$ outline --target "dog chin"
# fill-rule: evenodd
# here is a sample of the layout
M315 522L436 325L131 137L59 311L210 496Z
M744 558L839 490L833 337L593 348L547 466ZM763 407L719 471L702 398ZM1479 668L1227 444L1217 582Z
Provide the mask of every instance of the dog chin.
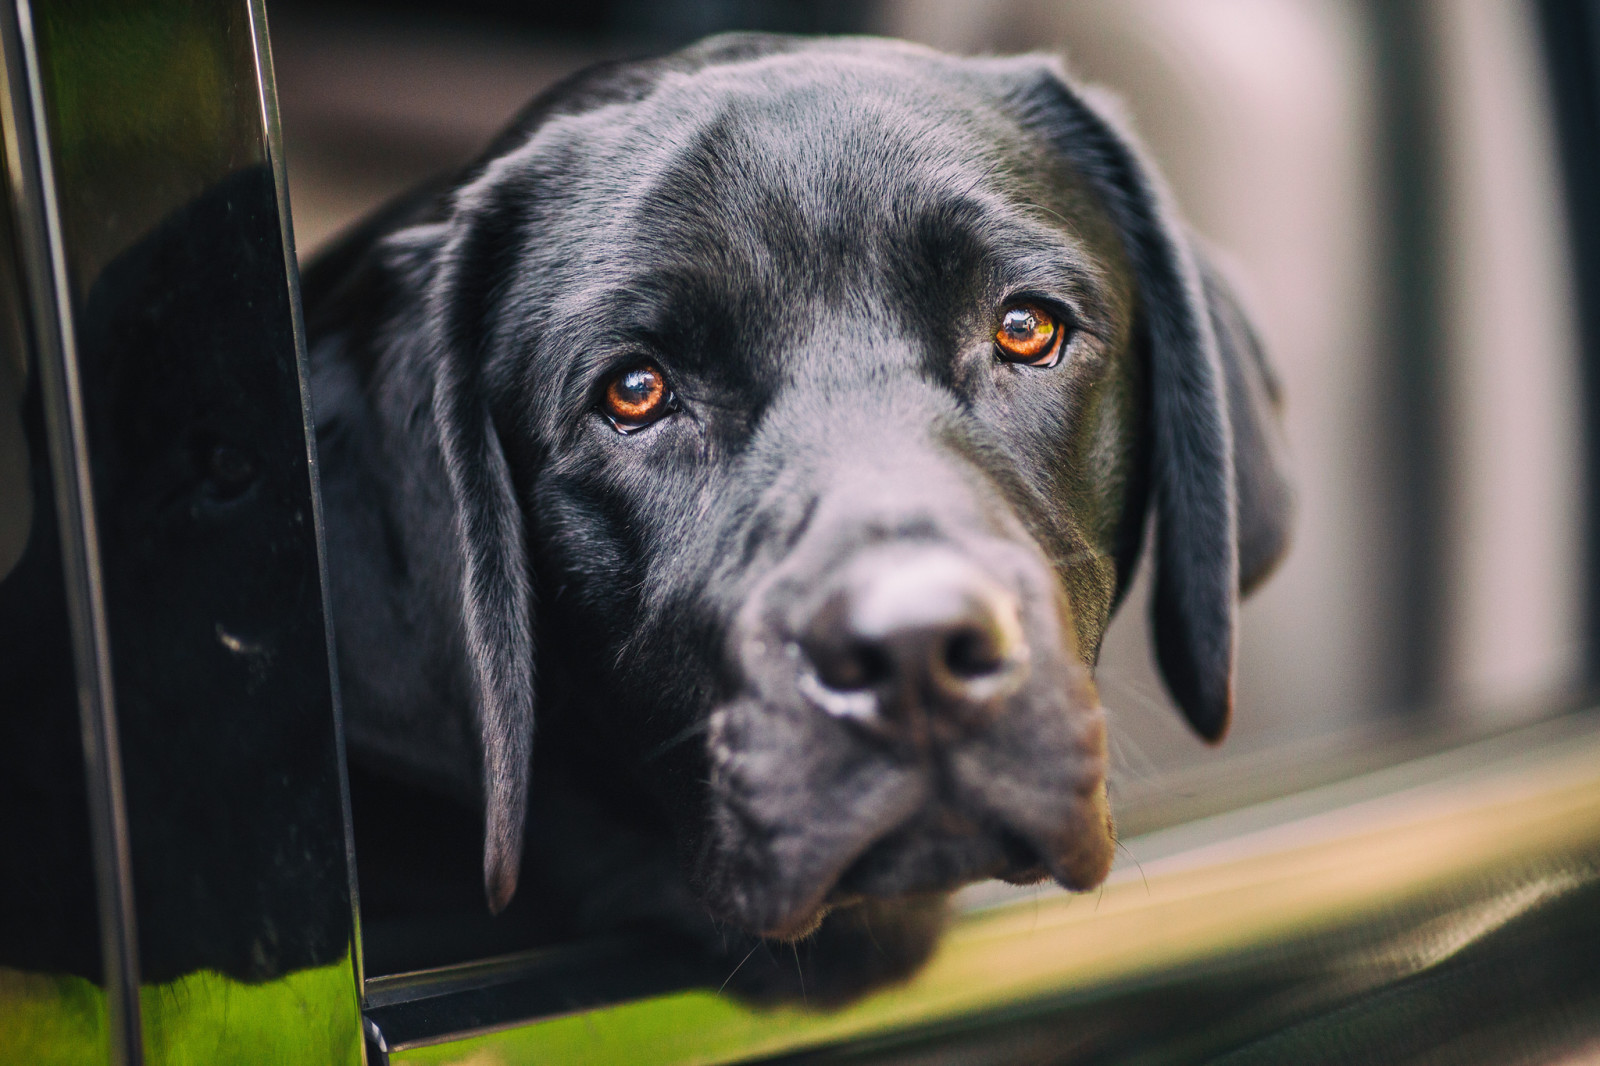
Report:
M768 939L792 943L812 935L831 911L868 901L946 894L976 881L994 878L1021 886L1051 879L1070 891L1084 891L1098 886L1110 871L1116 840L1102 784L1077 804L1066 826L1030 838L1011 828L971 826L961 814L944 809L928 812L861 848L838 874L807 886L774 884L763 888L746 878L732 908L715 906L720 918ZM719 880L728 884L731 868Z

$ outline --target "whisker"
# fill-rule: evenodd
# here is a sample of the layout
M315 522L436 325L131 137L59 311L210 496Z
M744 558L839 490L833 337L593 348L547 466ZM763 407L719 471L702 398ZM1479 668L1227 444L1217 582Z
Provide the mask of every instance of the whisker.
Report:
M1135 865L1139 870L1147 895L1150 893L1150 887L1141 863L1125 845L1119 840L1115 841L1116 846L1122 850Z
M705 719L690 725L645 755L642 761L649 763L663 756L678 746L697 735L705 732L709 727L709 720Z
M872 928L870 920L870 908L863 908L862 913L862 919L865 930L870 940L880 956L888 957L886 952L878 941Z
M802 996L802 1001L806 1002L808 998L807 996L801 963L798 951L798 945L792 941L790 945L793 953L796 964Z
M734 968L716 991L720 995L731 980L754 953L758 948L762 946L763 941L758 940Z

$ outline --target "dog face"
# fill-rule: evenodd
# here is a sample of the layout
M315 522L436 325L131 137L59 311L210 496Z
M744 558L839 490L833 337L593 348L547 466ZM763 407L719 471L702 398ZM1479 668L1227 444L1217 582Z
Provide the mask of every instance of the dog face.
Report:
M1042 59L961 60L886 41L719 37L673 57L592 71L552 90L444 196L426 195L379 217L306 275L338 623L352 745L464 792L480 779L487 820L485 874L492 907L503 906L517 883L537 688L543 744L601 757L670 832L692 890L714 916L752 933L793 939L844 902L950 889L983 876L1093 887L1112 862L1103 719L1089 670L1153 509L1157 533L1155 629L1164 676L1197 731L1215 740L1230 714L1236 598L1282 551L1288 504L1271 424L1272 380L1227 293L1197 259L1134 149Z

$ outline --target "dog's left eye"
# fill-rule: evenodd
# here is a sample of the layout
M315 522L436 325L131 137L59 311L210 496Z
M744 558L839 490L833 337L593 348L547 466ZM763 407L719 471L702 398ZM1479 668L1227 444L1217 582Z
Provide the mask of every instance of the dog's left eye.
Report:
M639 364L615 374L606 382L600 405L603 414L619 432L628 433L644 428L675 410L676 398L668 387L664 376L658 368L650 364Z
M1053 367L1059 360L1067 330L1055 315L1034 303L1021 303L1009 307L1003 312L994 340L998 357L1004 361L1040 367Z

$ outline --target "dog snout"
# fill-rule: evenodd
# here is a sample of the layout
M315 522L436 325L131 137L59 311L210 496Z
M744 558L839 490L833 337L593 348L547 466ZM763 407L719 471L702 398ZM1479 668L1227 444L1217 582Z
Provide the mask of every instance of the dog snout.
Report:
M804 678L809 697L824 710L888 738L919 745L944 740L989 721L1027 676L1029 653L1017 596L974 562L951 550L919 546L870 552L847 566L801 626L799 641L809 672Z

